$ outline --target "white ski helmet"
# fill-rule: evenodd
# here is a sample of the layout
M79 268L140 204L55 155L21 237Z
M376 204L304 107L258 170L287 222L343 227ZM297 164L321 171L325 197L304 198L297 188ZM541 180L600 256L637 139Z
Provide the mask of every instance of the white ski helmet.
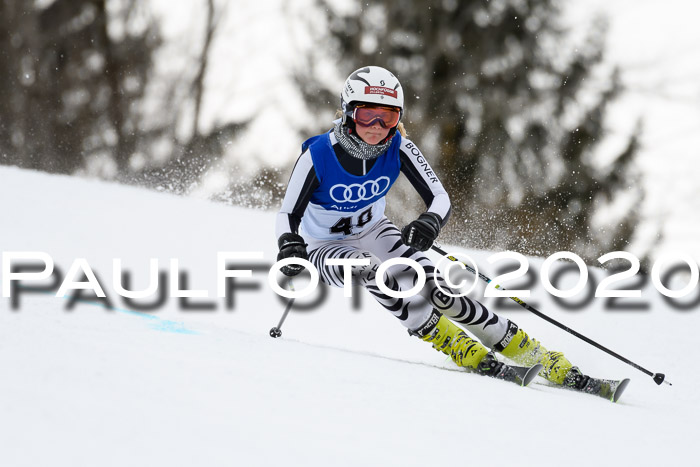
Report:
M341 94L341 107L343 114L343 124L346 120L346 115L356 103L369 103L400 108L401 115L403 114L404 102L404 97L402 88L397 78L390 72L382 67L374 66L366 66L355 71L346 79Z

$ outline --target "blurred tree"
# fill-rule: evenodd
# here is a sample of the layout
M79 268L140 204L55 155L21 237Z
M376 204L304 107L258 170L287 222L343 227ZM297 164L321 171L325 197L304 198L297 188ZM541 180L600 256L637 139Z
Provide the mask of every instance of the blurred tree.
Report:
M216 7L214 0L203 1L204 35L199 55L193 59L181 76L168 76L154 83L152 78L155 56L162 44L158 24L145 3L137 0L56 0L47 2L0 0L0 73L5 79L0 91L0 163L59 173L87 172L128 183L141 184L183 194L189 192L220 159L226 147L246 126L246 122L222 122L203 132L201 123L203 99L210 52L224 7ZM190 133L180 137L176 134L182 120L189 122ZM162 87L156 98L149 86Z
M2 162L31 168L69 174L84 166L92 158L110 158L119 171L127 170L130 156L136 151L142 137L137 103L143 96L153 53L159 43L159 35L154 23L146 21L139 14L136 1L111 2L108 10L107 0L56 0L43 7L39 3L5 0L0 5L0 39L4 53L0 57L0 71L9 84L0 91L0 117L4 123L0 135L0 147L6 156Z
M142 129L139 104L143 96L152 62L152 56L160 42L158 29L136 0L109 1L105 0L56 0L52 2L34 2L15 0L2 0L0 4L0 71L4 79L0 92L0 150L3 154L2 163L62 173L72 173L85 166L92 159L100 159L102 163L111 161L112 171L128 171L130 158L148 138Z
M177 111L173 113L170 125L170 157L160 164L153 164L141 170L139 174L131 175L127 181L144 185L152 188L163 189L176 194L187 194L198 188L209 172L227 172L226 166L221 161L227 150L227 146L231 143L248 127L249 121L241 121L233 122L225 121L217 123L205 134L202 128L202 109L206 85L205 81L210 65L210 54L217 35L217 30L226 13L226 3L205 0L202 5L204 13L204 23L202 43L198 58L188 68L193 71L193 77L185 79L188 91L186 96L191 96L192 111L189 113L189 98L177 104ZM248 200L255 197L259 183L255 178L237 184L238 177L234 173L227 193L219 193L213 198L219 201L246 205ZM186 137L179 139L174 132L179 119L191 116L191 130ZM264 177L264 168L259 177Z
M600 70L606 25L600 20L591 23L588 37L574 43L560 23L560 3L554 0L443 0L356 2L341 12L328 0L318 0L319 9L326 10L332 53L344 74L367 64L382 65L397 73L405 89L408 131L433 163L453 200L453 216L446 233L447 239L480 248L504 248L543 256L559 250L571 250L591 260L601 253L624 248L634 232L643 194L633 169L638 133L630 136L625 149L606 164L594 162L593 152L605 136L604 121L607 106L622 90L617 72ZM594 218L617 200L618 211L601 222Z

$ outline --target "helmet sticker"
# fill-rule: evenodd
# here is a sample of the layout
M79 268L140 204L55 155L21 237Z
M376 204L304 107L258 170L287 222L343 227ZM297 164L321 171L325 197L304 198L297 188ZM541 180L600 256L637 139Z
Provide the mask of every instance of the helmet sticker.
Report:
M365 94L377 94L384 95L396 98L398 94L396 90L390 88L379 86L365 86Z

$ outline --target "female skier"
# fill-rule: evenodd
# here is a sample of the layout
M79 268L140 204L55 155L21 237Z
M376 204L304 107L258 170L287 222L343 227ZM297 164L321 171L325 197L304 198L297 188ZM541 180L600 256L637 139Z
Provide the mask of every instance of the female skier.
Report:
M354 71L346 80L341 92L341 116L330 131L306 140L302 146L302 153L294 167L276 224L279 251L278 260L293 257L307 259L315 265L323 282L331 286L344 287L344 269L340 266L328 266L327 260L337 258L367 259L370 265L352 267L353 281L362 285L413 334L451 357L456 364L499 379L517 380L513 369L496 359L487 347L499 352L521 365L543 364L541 375L552 382L582 389L589 380L559 352L548 351L510 320L499 317L479 302L466 297L450 298L438 288L453 294L441 275L434 276L435 265L423 252L429 249L448 219L451 207L449 197L439 179L415 144L408 139L400 121L404 111L404 95L398 79L383 67L367 66ZM394 298L382 292L377 285L376 269L384 261L397 257L409 258L420 264L426 273L426 284L421 294L405 298ZM424 200L427 210L401 230L384 216L385 196L402 172ZM385 283L393 291L411 290L416 272L409 268L413 274L393 274L387 270ZM302 271L303 266L291 264L281 268L284 275L293 276ZM455 322L460 324L480 340L469 337Z

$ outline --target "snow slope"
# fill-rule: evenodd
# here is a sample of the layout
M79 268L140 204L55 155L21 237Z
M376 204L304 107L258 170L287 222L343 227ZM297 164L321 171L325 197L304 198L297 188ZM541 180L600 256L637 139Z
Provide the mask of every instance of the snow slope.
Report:
M49 253L64 276L75 258L85 258L96 274L114 309L83 300L69 310L70 299L20 289L17 310L8 298L0 298L0 466L281 465L615 465L692 465L700 402L697 389L700 378L695 370L698 306L683 311L670 307L649 284L641 298L650 305L647 311L609 311L598 298L583 310L571 311L555 303L541 287L534 287L529 303L653 371L665 372L674 386L657 386L650 378L522 310L503 312L550 348L565 350L569 358L589 373L602 377L632 377L632 383L619 404L546 386L542 379L527 389L459 371L428 345L408 336L398 321L363 294L359 310L338 290L331 290L322 305L289 314L281 339L272 340L267 333L280 317L285 304L267 286L267 271L276 254L273 232L274 215L104 183L0 167L0 245L3 251L40 251ZM147 286L149 258L157 258L165 271L169 258L177 258L189 289L208 290L210 298L191 298L188 307L208 304L210 309L187 310L177 298L170 298L150 312L139 312L117 295L112 284L112 258L120 258L133 278L133 290ZM265 256L251 278L238 281L256 289L236 289L232 308L216 297L216 255L218 251L263 251ZM483 268L490 252L467 251ZM538 270L541 260L532 260L532 268Z

